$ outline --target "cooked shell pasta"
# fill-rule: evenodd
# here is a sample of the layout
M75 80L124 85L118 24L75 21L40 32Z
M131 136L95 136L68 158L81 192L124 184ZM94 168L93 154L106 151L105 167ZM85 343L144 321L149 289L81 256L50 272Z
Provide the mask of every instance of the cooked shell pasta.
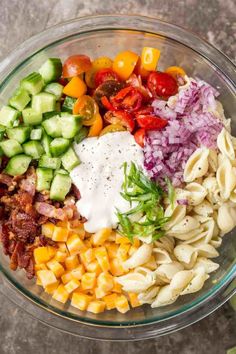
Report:
M139 293L144 291L150 287L155 284L156 278L155 272L151 272L145 275L138 272L133 272L116 278L116 281L121 285L122 285L123 290L129 292Z
M223 162L222 162L217 170L216 175L217 182L220 190L220 194L223 200L225 200L229 199L231 193L235 187L236 183L236 174L228 158L225 158Z
M152 245L148 244L144 244L140 247L139 247L137 251L127 260L123 263L124 270L125 269L132 269L137 267L149 261L150 258L152 254Z
M210 149L209 152L208 160L209 164L209 172L211 172L215 173L218 167L218 158L217 151L214 149Z
M194 210L195 213L201 216L209 217L209 216L213 214L213 210L214 211L212 206L210 202L209 204L209 201L205 200L203 201L199 204L200 205L195 206L193 210Z
M155 258L157 264L162 264L171 263L172 261L172 259L170 255L165 249L159 248L154 248L153 250Z
M189 204L195 206L200 204L204 199L207 194L207 190L202 186L198 183L195 182L188 184L185 189L189 192L189 194L187 198Z
M200 243L195 242L197 243L193 244L193 248L194 246L198 252L199 256L205 257L208 258L215 258L219 256L219 254L218 252L212 245L203 243L204 242L198 242Z
M182 270L184 270L184 266L180 263L176 261L172 261L174 262L167 264L163 264L158 267L155 272L159 278L165 282L169 283L176 273Z
M156 297L152 303L151 306L153 308L165 306L174 303L177 299L179 295L177 294L179 293L174 292L170 285L166 285L166 286L161 287Z
M174 250L174 254L179 262L183 265L185 269L189 269L193 268L198 256L198 253L195 248L190 245L186 244L181 244L177 246L176 246Z
M223 155L227 157L231 160L234 160L235 158L235 153L233 145L231 138L231 136L228 131L224 128L223 128L217 138L217 145L220 151Z
M165 229L168 230L183 220L186 214L186 207L185 205L181 205L175 204L173 209L171 205L169 205L165 211L165 217L170 217L170 219L165 225Z
M199 267L203 267L206 273L210 273L213 272L219 268L219 264L216 263L212 261L212 260L205 257L198 257L194 267L194 269L197 269Z
M180 295L184 295L197 292L198 291L202 288L205 282L209 277L209 276L205 271L204 267L199 267L194 270L194 276L189 283L186 288L182 291Z
M213 207L218 207L223 202L221 197L220 194L220 190L216 177L210 176L206 178L205 178L203 182L203 187L207 190L207 194L206 199L210 202Z
M197 178L204 176L208 170L209 165L208 160L209 153L209 149L205 148L198 148L190 157L187 162L184 171L184 181L187 182L192 182Z
M138 299L141 304L152 304L157 295L157 294L160 289L160 287L154 285L146 290L147 291L142 292L138 295Z
M224 203L218 210L218 212L217 223L220 229L224 234L230 232L236 225L236 209L231 207L228 203Z

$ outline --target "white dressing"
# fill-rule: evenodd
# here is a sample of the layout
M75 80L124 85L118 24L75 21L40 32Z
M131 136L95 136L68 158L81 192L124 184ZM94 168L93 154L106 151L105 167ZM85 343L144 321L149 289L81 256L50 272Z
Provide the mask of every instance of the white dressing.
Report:
M81 160L81 164L71 171L71 177L73 182L79 190L82 198L76 203L79 213L88 220L84 225L86 231L91 233L96 232L105 227L115 228L118 222L116 214L116 208L123 212L130 210L130 205L120 194L124 178L123 163L127 162L129 167L131 160L139 167L143 167L143 153L142 149L135 141L133 136L128 132L117 132L106 134L99 138L95 137L85 139L79 144L74 145L75 150Z

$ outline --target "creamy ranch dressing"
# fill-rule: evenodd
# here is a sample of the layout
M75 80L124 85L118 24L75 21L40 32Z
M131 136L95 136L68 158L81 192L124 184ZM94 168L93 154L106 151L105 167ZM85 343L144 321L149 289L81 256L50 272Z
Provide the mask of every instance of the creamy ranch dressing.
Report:
M75 150L81 160L81 164L71 171L71 177L73 182L79 190L81 195L81 199L77 203L78 212L88 220L84 225L86 231L91 233L96 232L102 228L107 227L115 228L117 225L116 208L123 212L130 210L130 204L122 198L120 194L122 185L124 178L124 174L122 166L124 162L130 163L132 161L139 167L143 167L143 154L142 149L135 141L133 136L128 132L118 132L107 134L99 138L88 138L84 140L79 144L74 145Z

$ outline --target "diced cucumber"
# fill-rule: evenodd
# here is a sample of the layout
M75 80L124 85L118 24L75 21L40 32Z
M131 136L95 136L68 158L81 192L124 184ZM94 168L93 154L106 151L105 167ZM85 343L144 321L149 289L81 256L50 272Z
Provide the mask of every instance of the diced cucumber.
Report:
M61 103L62 102L58 101L56 103L55 109L58 114L61 112Z
M56 157L50 157L46 155L42 155L39 161L39 162L38 166L41 167L47 168L55 170L59 169L61 165L61 159Z
M36 185L36 189L37 191L50 190L51 180L52 182L53 176L53 171L52 169L44 168L37 168L36 171L37 180Z
M20 84L22 88L28 91L31 95L35 95L42 91L44 84L43 78L42 77L39 73L35 72L33 72L23 79L22 79Z
M74 139L76 143L80 143L83 140L88 136L89 128L84 126L83 125L76 135Z
M50 145L50 150L53 156L57 157L64 153L69 147L71 143L70 140L63 138L56 138L54 139L53 139Z
M0 141L2 141L3 140L6 129L7 128L1 125L0 126Z
M40 126L39 128L33 129L32 130L30 134L30 139L33 140L41 140L42 136L42 129Z
M32 97L32 108L38 112L40 112L42 113L54 111L56 107L56 98L53 94L45 92L42 92Z
M16 156L14 155L20 154L24 151L23 150L21 146L17 140L11 139L7 139L9 140L2 141L0 144L1 147L3 151L4 155L5 155L10 158L11 157Z
M40 157L44 152L44 150L40 142L36 141L29 141L25 143L24 142L23 147L24 151L26 155L30 156L35 159L39 159Z
M59 170L55 170L54 174L56 175L57 174L63 174L68 175L69 174L68 171L67 171L63 169L57 169Z
M31 161L31 157L27 156L28 155L20 154L22 155L17 155L11 158L8 163L5 169L5 172L10 175L12 176L16 176L24 174L27 170Z
M14 139L17 141L21 144L25 143L24 142L30 138L31 128L26 126L20 126L18 127L6 129L8 130L6 132L9 139Z
M61 76L62 72L62 63L60 59L58 58L49 58L41 67L39 70L39 72L42 76L44 81L47 83L58 80Z
M72 113L74 104L76 100L76 98L71 98L73 97L66 96L63 103L62 107L62 111Z
M9 105L18 110L18 111L22 111L27 105L30 101L31 99L28 93L25 89L21 88L20 88L16 90L14 94L10 99L9 101Z
M58 115L43 121L43 123L42 124L45 130L48 135L54 138L59 137L63 136L62 135L60 120L60 116Z
M13 127L14 122L18 119L19 113L18 111L11 107L7 106L3 106L0 111L0 124L6 127Z
M50 144L52 140L52 138L47 135L45 131L43 131L42 139L41 142L46 154L46 155L51 156L50 148Z
M28 125L37 125L41 123L43 118L42 117L42 113L32 108L27 108L23 110L22 113L24 123Z
M61 84L57 83L51 83L45 86L44 91L55 95L57 101L61 99L63 91L63 86Z
M61 125L62 137L67 139L74 138L75 136L78 132L82 125L82 121L81 117L77 116L70 115L66 115L62 113L61 112L61 117L60 121Z
M47 112L43 113L43 120L45 120L51 118L55 116L60 115L60 112L59 112L55 110L56 111Z
M63 154L61 158L62 164L65 169L70 172L73 169L80 164L80 161L73 148L69 148L65 154Z
M61 174L56 174L52 182L50 190L50 199L53 200L59 201L63 201L70 190L71 186L71 179L69 175Z

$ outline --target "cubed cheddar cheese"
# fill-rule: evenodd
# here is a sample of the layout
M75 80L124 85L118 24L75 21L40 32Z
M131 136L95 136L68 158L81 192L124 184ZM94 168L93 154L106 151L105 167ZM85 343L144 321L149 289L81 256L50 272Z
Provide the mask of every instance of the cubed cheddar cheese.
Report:
M59 242L58 244L57 242L58 250L67 254L68 257L69 255L69 253L65 242Z
M52 236L52 240L58 242L66 242L68 238L69 232L69 230L67 228L55 226L54 231Z
M129 256L128 253L129 250L131 245L129 244L121 243L117 251L117 258L122 261L123 261L127 260Z
M53 284L46 286L44 290L45 290L45 292L51 295L55 292L58 287L60 283L58 280L55 284Z
M79 264L81 265L78 265L75 269L71 270L71 274L74 279L81 280L82 276L85 272L85 268L84 268L83 264Z
M41 270L37 272L37 276L38 278L41 282L43 287L46 288L46 286L54 284L57 282L57 279L54 273L50 270Z
M59 221L57 224L58 227L60 227L64 228L69 229L70 223L67 221Z
M83 275L81 279L81 287L83 290L87 290L95 288L96 284L96 273L90 273L88 272L84 274Z
M98 287L106 292L109 292L114 286L113 276L110 274L106 272L100 273L97 279L97 283Z
M104 228L93 234L92 238L92 242L94 246L98 246L101 245L107 240L111 233L112 229L110 228Z
M69 298L69 294L66 290L64 285L62 284L60 284L53 294L52 298L57 301L63 303L63 304L66 303Z
M119 283L114 281L114 285L112 289L112 292L117 293L122 293L122 287L120 283L119 285Z
M71 303L72 306L77 308L82 311L86 310L89 304L92 299L92 297L86 294L81 293L77 292L74 292L72 296Z
M116 232L116 237L115 242L118 244L130 244L130 242L128 238L117 233Z
M66 291L70 294L77 289L79 289L77 288L81 285L80 284L79 280L73 279L72 280L68 282L65 286Z
M81 239L83 240L85 237L85 231L83 225L84 224L81 224L76 227L71 226L70 228L70 232L73 233L77 234L80 238Z
M47 263L47 267L52 271L53 271L53 272L57 278L60 278L65 272L65 270L63 266L57 261L53 259L54 260L52 260Z
M36 264L45 263L49 261L55 254L56 252L56 249L53 249L53 247L47 246L43 247L39 247L34 249L34 256L35 262ZM54 253L53 253L52 249L53 250L55 251Z
M73 233L68 239L66 243L68 251L69 251L70 255L76 255L82 252L86 251L87 248L84 243L77 234Z
M59 262L62 263L64 263L67 257L68 257L68 253L60 251L61 250L58 250L55 255L54 259Z
M76 268L79 264L79 260L77 255L74 255L67 257L65 261L65 265L67 270L72 270Z
M115 301L115 306L118 311L122 313L127 313L125 312L129 311L130 307L127 299L124 295L121 295L117 296L117 297Z
M116 308L116 306L115 302L118 296L118 295L114 293L109 295L104 296L103 301L104 301L106 305L106 309L108 310L112 310L112 309Z
M131 293L129 292L128 294L130 303L133 308L137 307L141 305L138 299L138 295L135 293Z
M120 276L124 274L125 272L122 266L122 263L118 260L120 259L115 258L110 260L110 270L112 275L115 276Z
M51 239L52 239L52 236L54 231L55 225L53 223L49 222L46 223L41 226L41 230L42 234L43 235Z
M136 247L140 247L140 240L138 238L134 238L133 243L132 245Z
M95 314L97 314L103 312L105 309L105 302L100 300L95 300L93 301L92 301L88 304L87 311L91 312Z
M35 264L35 270L36 272L40 270L47 270L48 269L46 265L47 264L41 263L39 264Z
M97 260L95 258L95 260L87 264L86 263L86 268L88 272L92 272L97 274L97 275L101 273L102 271L102 270Z
M106 296L107 294L107 292L102 289L98 287L96 287L94 291L95 291L95 295L96 299L100 299Z
M88 249L84 252L80 253L80 259L81 261L85 266L92 262L95 259L94 250L93 248L90 248Z
M64 273L61 278L63 284L67 284L69 282L74 279L72 275L72 272L70 271L65 273Z
M105 242L105 244L104 244L107 250L108 256L111 259L116 257L119 246L120 245L114 244L116 243Z
M95 256L101 268L104 272L110 270L110 265L107 251L105 247L103 246L101 247L95 248Z

